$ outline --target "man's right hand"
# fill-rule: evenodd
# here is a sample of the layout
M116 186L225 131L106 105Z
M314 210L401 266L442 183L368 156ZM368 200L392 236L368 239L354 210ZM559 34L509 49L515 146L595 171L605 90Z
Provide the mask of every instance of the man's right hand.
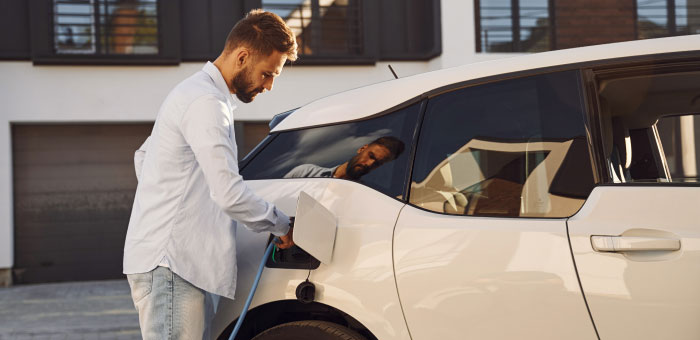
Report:
M276 246L280 249L286 249L290 248L294 246L293 237L293 219L291 223L290 221L290 226L289 230L287 234L279 237L279 241Z

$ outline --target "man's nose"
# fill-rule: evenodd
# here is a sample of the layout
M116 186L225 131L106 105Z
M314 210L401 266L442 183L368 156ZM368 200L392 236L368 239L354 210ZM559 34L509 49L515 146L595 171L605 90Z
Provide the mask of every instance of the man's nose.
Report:
M267 91L271 91L273 87L274 78L271 77L265 81L263 85L263 86Z

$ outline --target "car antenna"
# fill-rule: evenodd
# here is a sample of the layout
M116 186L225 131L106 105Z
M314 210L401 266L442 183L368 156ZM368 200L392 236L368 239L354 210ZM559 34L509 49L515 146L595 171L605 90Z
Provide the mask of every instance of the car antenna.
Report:
M388 64L388 67L392 73L396 80L397 79L399 78L390 64Z

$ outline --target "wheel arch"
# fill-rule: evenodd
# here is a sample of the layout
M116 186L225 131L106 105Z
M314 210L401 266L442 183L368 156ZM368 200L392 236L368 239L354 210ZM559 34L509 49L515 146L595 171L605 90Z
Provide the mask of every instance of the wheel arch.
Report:
M270 328L289 322L309 320L315 320L332 322L346 327L359 333L369 340L377 340L376 336L366 327L356 319L348 314L334 307L318 302L314 302L307 304L302 303L296 300L281 300L271 302L261 305L249 310L236 338L236 340L250 340L256 335ZM219 340L227 340L239 318L235 318L218 337Z

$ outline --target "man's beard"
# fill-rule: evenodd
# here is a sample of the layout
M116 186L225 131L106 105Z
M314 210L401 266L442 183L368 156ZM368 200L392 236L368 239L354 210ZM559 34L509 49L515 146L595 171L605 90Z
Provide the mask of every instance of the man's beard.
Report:
M252 102L255 96L263 90L259 88L252 90L252 82L249 80L250 76L250 70L246 67L237 73L234 77L231 84L231 90L235 93L237 98L244 103L248 103Z
M351 158L348 163L346 170L346 175L349 179L354 180L359 180L363 176L369 172L369 168L363 166L359 166L356 164L359 157L359 154Z

